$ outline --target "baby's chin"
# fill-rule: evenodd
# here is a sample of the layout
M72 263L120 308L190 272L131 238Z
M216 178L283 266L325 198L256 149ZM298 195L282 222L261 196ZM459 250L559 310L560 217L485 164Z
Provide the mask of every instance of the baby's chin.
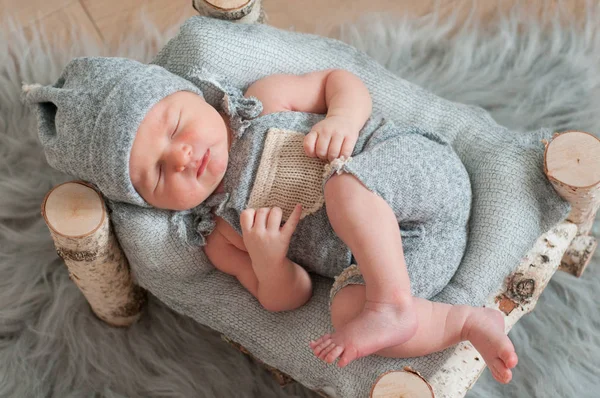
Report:
M166 205L159 207L166 210L181 211L189 210L194 208L202 204L206 199L203 200L194 202L184 202L173 204L164 204Z
M180 197L174 196L167 198L158 199L153 201L146 201L151 205L156 208L165 210L182 211L188 210L198 206L205 202L208 197L212 194L213 189L202 189L203 193L200 194L197 192L190 195Z
M205 193L194 199L184 200L186 201L181 201L175 204L171 204L171 208L168 210L173 210L182 211L191 209L196 207L200 205L206 201L209 197L215 193L218 193L220 184L222 180L222 177L217 179L204 190Z
M182 197L175 196L171 196L163 198L159 198L155 201L150 201L146 199L148 203L157 208L168 210L181 211L189 210L202 204L212 195L223 191L220 185L224 177L227 167L226 161L224 166L220 164L211 165L210 161L205 172L199 178L193 191ZM194 185L193 180L189 183Z

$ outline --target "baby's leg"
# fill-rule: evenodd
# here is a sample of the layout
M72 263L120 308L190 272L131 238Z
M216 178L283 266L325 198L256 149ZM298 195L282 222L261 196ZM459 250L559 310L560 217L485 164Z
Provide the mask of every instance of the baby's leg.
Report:
M442 350L464 340L469 340L482 356L495 379L503 383L508 383L512 376L511 368L516 366L518 359L511 342L504 332L504 319L500 312L487 308L464 306L456 306L428 301L424 299L414 298L415 309L418 317L418 328L416 333L405 343L378 351L378 355L400 358L407 358L425 355ZM341 328L359 315L366 300L366 288L361 285L349 285L340 290L333 299L331 309L332 322L336 329ZM331 364L336 358L335 345L331 343L330 336L326 335L315 342L311 342L311 346L318 357Z
M330 336L336 346L335 350L342 366L357 358L367 355L385 348L403 343L413 336L417 328L417 322L402 245L400 230L394 212L382 198L371 192L351 174L340 174L332 177L325 185L325 198L328 217L335 232L349 247L355 258L366 283L366 301L360 314Z

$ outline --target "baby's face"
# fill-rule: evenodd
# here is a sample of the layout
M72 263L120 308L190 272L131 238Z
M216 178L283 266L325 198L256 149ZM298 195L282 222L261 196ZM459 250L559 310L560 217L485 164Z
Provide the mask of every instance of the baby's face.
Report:
M227 127L221 115L199 95L189 92L181 91L168 96L152 107L139 126L133 145L130 157L129 172L134 187L144 200L154 207L175 210L185 210L199 205L215 190L221 181L227 168L229 144Z

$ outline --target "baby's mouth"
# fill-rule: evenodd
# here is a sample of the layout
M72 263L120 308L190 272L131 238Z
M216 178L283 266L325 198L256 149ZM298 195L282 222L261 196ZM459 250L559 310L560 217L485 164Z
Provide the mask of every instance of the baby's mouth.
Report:
M199 163L199 166L197 172L197 178L199 178L203 173L209 161L210 155L210 149L207 149L207 150L203 157Z

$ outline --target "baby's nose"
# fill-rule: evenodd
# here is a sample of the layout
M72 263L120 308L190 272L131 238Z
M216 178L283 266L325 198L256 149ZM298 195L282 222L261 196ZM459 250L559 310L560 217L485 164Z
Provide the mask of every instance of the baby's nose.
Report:
M177 172L183 171L190 162L192 158L192 149L191 145L183 144L178 151L176 151L174 158L176 170Z

